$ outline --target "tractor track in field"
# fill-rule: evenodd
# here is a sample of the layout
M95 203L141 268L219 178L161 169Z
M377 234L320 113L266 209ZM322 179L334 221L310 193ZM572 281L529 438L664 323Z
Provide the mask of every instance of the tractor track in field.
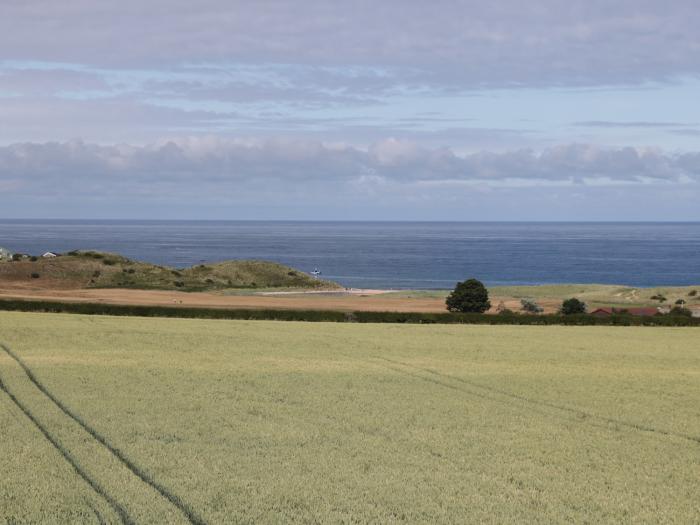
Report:
M379 356L374 356L374 359L381 360L396 366L388 368L397 372L471 395L490 400L503 403L507 402L494 396L498 395L534 406L544 407L568 413L576 416L576 420L600 427L607 428L608 423L642 432L664 436L670 436L700 444L700 436L681 433L641 424L598 415L579 409L528 397L467 380L463 378L441 373L428 368L424 368ZM445 382L445 380L454 381L467 385L472 388L481 390L483 392L476 392L460 388L456 385ZM429 377L397 368L396 365L435 376ZM604 422L605 425L596 424L592 421Z
M100 525L107 525L106 521L100 512L92 505L90 501L86 498L85 501L87 506L88 506L95 516L99 524Z
M86 472L82 468L77 461L72 455L60 442L34 415L15 395L0 378L0 390L5 393L12 402L30 421L69 464L82 480L84 480L97 495L104 499L117 514L124 525L135 525L136 522L132 519L124 507L113 498L109 494L103 487Z
M76 423L95 440L106 449L124 466L141 481L152 488L161 496L180 511L192 525L206 525L205 521L194 512L186 502L157 481L149 474L143 470L85 421L82 417L75 413L54 395L34 374L25 362L6 345L0 342L0 348L19 365L31 383L65 415ZM58 442L7 388L0 379L0 385L13 401L31 420L55 447ZM65 458L91 486L95 488L87 476L79 467L68 451L61 447L59 450ZM122 520L125 524L135 523L125 514L129 521ZM109 495L98 492L110 501Z

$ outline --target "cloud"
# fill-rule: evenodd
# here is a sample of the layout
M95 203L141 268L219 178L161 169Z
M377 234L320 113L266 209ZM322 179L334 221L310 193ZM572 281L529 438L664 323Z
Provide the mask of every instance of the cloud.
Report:
M204 0L194 5L183 0L124 1L116 2L28 0L0 4L0 142L83 139L94 142L148 143L160 137L199 134L283 135L297 132L299 137L346 141L365 146L388 136L416 140L431 148L446 144L461 152L481 148L492 150L549 146L558 142L596 142L646 144L692 148L691 134L670 131L691 126L693 96L700 80L700 4L692 0L675 0L664 5L655 0L553 0L481 2L474 0L440 0L430 3L408 0L342 2L275 0ZM663 116L659 117L659 97L666 97ZM594 137L595 128L618 128ZM418 116L429 109L438 110L433 116ZM612 107L619 122L609 118Z
M143 146L90 144L79 141L63 143L24 143L0 147L0 180L26 195L60 193L86 194L116 192L121 194L168 191L177 198L194 194L216 197L245 188L255 190L262 203L271 184L279 189L313 185L330 195L344 186L385 183L397 186L410 186L422 183L496 185L587 184L603 181L610 184L675 183L697 181L700 174L700 153L673 155L654 150L630 148L604 149L589 145L576 144L553 147L538 153L531 150L519 150L499 153L487 152L459 155L447 148L425 148L411 142L388 139L362 149L343 144L326 144L316 141L292 139L227 139L208 137L179 139Z
M223 111L219 112L199 109L186 109L149 103L125 96L113 96L83 99L59 98L48 96L18 96L7 98L0 97L0 142L12 143L25 137L33 141L49 141L59 137L67 138L89 136L95 141L150 141L155 136L161 136L164 130L176 131L185 129L191 132L216 130L220 126L241 120L240 115Z
M689 126L696 125L692 124L675 122L671 122L637 121L621 122L619 121L580 121L573 124L578 127L605 128L667 128Z
M56 95L62 92L89 91L105 91L110 89L103 77L95 73L65 69L42 70L42 69L20 68L14 69L0 70L0 94L43 95Z
M372 104L381 103L381 98L390 95L404 80L387 73L382 73L373 68L351 68L296 66L272 64L254 66L237 64L224 67L187 67L166 73L159 71L151 72L152 78L142 84L141 89L150 95L201 101L236 102L248 103L265 102L281 102L304 107L323 107L343 105Z
M27 209L76 210L91 203L97 211L160 204L197 205L204 215L210 206L287 206L291 200L311 214L324 203L332 211L353 200L353 210L393 208L407 214L418 208L459 211L470 194L509 191L541 204L536 196L556 188L592 195L591 188L669 199L663 205L673 213L679 194L697 197L700 162L693 139L699 134L694 99L700 79L700 4L695 0L550 0L485 2L474 0L399 0L346 2L275 0L166 0L105 2L90 0L29 0L0 2L0 145L0 190ZM626 144L656 144L665 148L620 147ZM562 197L561 211L575 201ZM688 196L684 210L695 213Z
M0 147L0 183L4 217L266 219L525 220L699 220L697 202L700 195L700 152L677 155L655 150L631 148L609 149L579 144L560 145L540 151L518 150L459 155L447 148L427 148L408 141L385 139L366 148L301 139L224 138L211 136L168 140L144 146L120 144L105 145L76 141L57 143L21 143Z
M163 137L200 134L274 136L294 134L300 138L349 142L364 145L392 136L418 141L432 146L467 142L475 148L501 148L531 145L534 137L531 129L486 126L473 119L463 117L415 113L412 105L406 110L381 112L367 109L358 104L379 104L359 94L324 93L268 84L255 86L252 79L247 79L241 91L234 90L221 95L231 97L226 104L197 103L213 85L203 81L186 81L182 87L175 81L153 81L151 75L141 75L138 80L130 79L131 74L95 76L86 72L61 69L10 69L0 75L0 143L53 141L79 138L102 143L125 142L143 144L158 140ZM318 109L340 106L335 112ZM91 91L81 92L80 85L90 87ZM14 79L12 87L4 78ZM13 94L23 86L26 91Z
M673 129L670 133L683 136L696 137L700 136L700 129Z
M664 3L653 0L539 0L525 4L519 0L505 0L491 3L474 0L440 0L433 2L402 0L344 2L275 0L207 0L195 3L183 0L124 1L116 2L29 0L22 2L3 2L0 8L0 58L80 63L103 68L169 68L197 64L293 64L314 67L372 67L391 72L393 86L432 86L458 90L491 87L536 86L580 86L644 83L700 74L700 4L694 0L676 0ZM330 86L339 79L325 70L309 70L313 82ZM380 75L362 82L385 82Z

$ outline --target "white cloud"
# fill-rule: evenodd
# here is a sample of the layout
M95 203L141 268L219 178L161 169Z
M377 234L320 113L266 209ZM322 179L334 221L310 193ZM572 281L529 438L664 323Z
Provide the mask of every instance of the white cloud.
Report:
M26 143L0 147L0 183L4 217L280 219L508 220L700 220L700 152L680 155L636 148L608 149L587 145L562 145L539 152L520 150L459 155L448 149L431 149L388 139L365 149L345 145L293 139L227 139L219 137L199 137L165 141L145 146L91 144L78 141L62 143Z
M25 194L55 192L137 193L144 188L165 188L176 197L192 194L218 196L245 188L255 190L262 201L270 184L280 188L302 184L314 184L329 194L346 184L354 186L380 183L406 187L419 184L475 183L498 186L617 184L660 182L679 184L697 180L700 175L700 153L674 155L655 150L630 148L610 149L578 144L556 146L538 153L531 150L519 150L500 153L484 152L458 156L448 148L430 149L394 139L383 140L366 149L336 144L328 146L320 142L285 138L229 140L217 136L179 139L143 146L89 144L79 141L63 143L26 143L0 147L0 182L20 181L16 191Z

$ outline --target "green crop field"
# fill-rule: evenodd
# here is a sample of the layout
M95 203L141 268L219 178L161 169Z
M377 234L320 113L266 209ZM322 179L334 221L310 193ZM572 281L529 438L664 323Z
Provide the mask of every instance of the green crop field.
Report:
M52 314L0 312L0 434L0 522L13 523L278 523L297 522L366 523L563 522L700 523L700 330L688 328L383 325L123 318Z

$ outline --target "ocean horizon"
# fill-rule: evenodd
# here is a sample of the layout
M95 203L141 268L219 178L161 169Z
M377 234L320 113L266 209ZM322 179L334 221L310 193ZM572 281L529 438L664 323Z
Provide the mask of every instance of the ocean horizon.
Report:
M283 263L307 272L318 268L323 278L336 281L347 287L399 289L445 289L466 278L475 277L491 286L572 283L614 284L639 287L700 285L700 222L519 222L331 221L157 220L0 219L0 246L15 252L36 254L84 249L116 252L131 258L176 267L234 259L262 259Z

